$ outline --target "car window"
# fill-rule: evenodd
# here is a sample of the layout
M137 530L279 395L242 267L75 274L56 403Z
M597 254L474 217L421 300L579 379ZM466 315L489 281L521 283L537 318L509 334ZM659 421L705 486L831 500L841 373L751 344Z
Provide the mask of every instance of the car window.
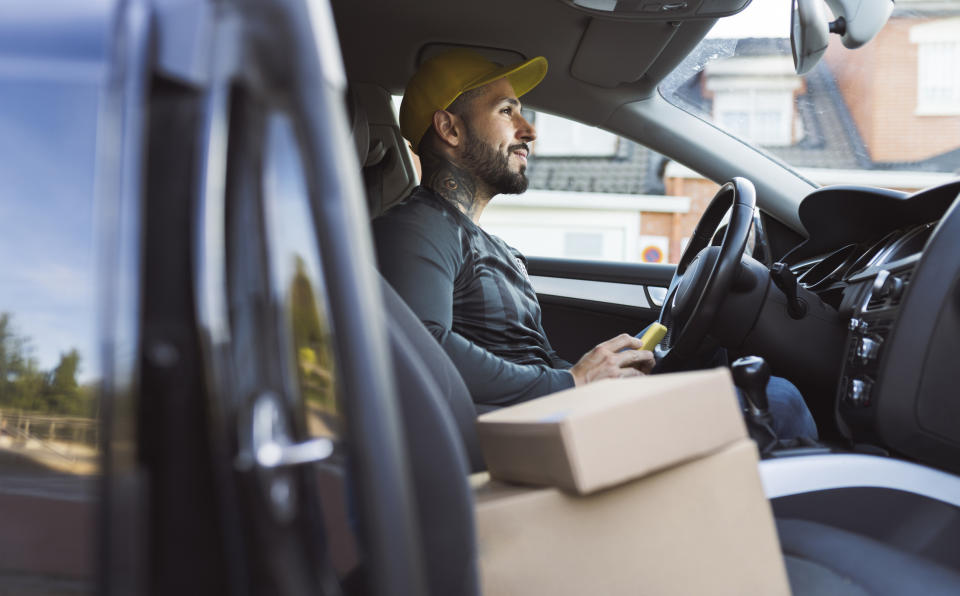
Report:
M854 50L844 49L839 35L830 35L828 48L819 63L803 77L794 74L789 27L792 1L773 0L751 3L741 14L719 20L704 40L660 85L660 93L670 102L774 156L802 176L820 185L857 184L913 191L950 181L955 175L960 144L960 75L956 66L960 53L960 4L954 0L926 1L898 0L888 23L867 45Z
M529 189L523 195L499 197L488 205L481 220L482 226L528 256L536 256L643 263L676 263L703 211L719 187L715 183L691 176L691 172L640 144L603 130L552 114L524 110L538 132L528 164Z
M67 80L61 79L40 67L31 72L7 69L0 77L0 217L0 302L0 594L81 593L93 592L93 553L97 487L100 470L98 399L101 371L95 339L94 163L97 145L96 129L100 79L97 69L80 70Z

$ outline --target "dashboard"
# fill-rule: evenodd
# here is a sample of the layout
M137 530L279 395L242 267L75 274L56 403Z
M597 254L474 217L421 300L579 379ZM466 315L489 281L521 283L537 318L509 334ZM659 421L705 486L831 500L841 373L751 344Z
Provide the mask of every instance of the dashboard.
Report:
M829 187L812 192L800 206L800 218L811 236L783 258L801 286L838 312L840 323L846 326L841 365L836 376L835 413L841 433L857 443L871 443L955 471L960 470L960 232L960 181L908 195L894 191L856 187Z

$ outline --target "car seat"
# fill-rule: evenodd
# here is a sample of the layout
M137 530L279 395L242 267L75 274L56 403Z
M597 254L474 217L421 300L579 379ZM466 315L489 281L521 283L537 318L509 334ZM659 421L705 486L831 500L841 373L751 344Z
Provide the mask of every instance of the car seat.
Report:
M469 472L482 468L474 422L475 416L467 390L455 368L440 346L389 285L381 279L389 342L405 438L411 469L428 585L432 596L459 594L467 596L479 594L476 542L473 513L473 497L468 481Z

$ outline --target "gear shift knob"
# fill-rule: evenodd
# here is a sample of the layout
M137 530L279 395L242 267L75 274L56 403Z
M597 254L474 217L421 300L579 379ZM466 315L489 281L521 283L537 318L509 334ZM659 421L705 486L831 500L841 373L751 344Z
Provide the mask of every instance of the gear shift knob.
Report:
M766 390L767 385L771 376L769 366L763 358L758 356L745 356L733 362L731 366L732 374L735 383L744 393L751 415L755 416L765 416L768 412L768 400Z

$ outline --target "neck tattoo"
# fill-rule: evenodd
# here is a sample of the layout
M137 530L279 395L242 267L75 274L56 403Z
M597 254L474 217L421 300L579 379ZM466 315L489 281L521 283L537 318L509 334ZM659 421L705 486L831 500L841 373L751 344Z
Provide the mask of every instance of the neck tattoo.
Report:
M484 202L478 195L478 180L468 171L431 151L424 151L420 157L423 174L422 184L432 189L455 206L468 217L475 221L478 213L482 210Z

